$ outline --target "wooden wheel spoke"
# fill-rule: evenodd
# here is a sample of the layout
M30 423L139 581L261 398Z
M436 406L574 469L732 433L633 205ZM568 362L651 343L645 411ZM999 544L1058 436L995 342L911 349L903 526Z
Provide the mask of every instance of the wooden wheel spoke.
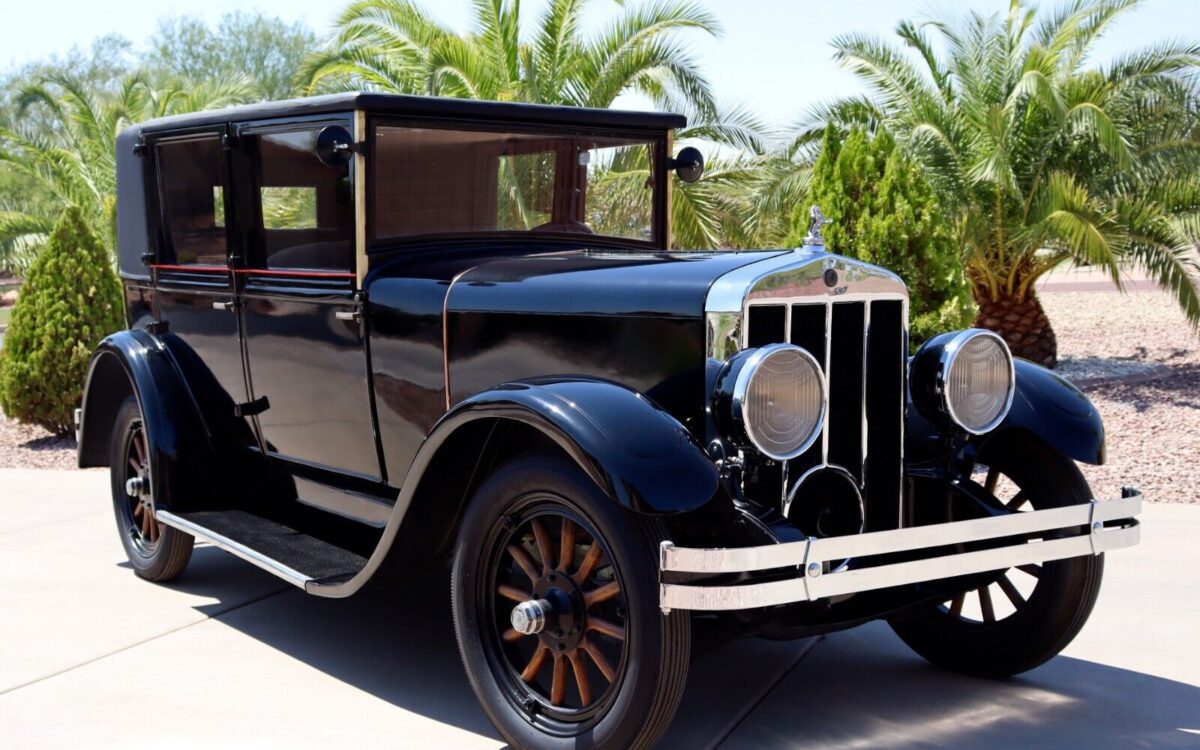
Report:
M1028 497L1024 490L1017 493L1005 506L1009 511L1015 511L1019 509L1028 501Z
M563 517L561 522L560 535L560 551L557 568L559 572L566 573L573 562L574 557L575 539L575 525L570 519Z
M623 627L602 619L589 616L588 620L587 629L597 632L618 640L625 640L625 631Z
M532 583L536 583L540 577L536 567L531 559L524 549L516 545L511 544L507 546L507 551L513 558L518 565L528 577Z
M547 531L541 518L534 518L531 523L542 564L543 575L547 575L551 572L554 563L553 556L553 548Z
M596 665L607 681L611 683L614 679L615 671L595 645L586 639L583 639L580 643L579 648L583 650L587 654Z
M600 602L606 601L616 596L620 593L620 586L615 580L585 593L584 598L585 607L589 608Z
M966 594L965 592L959 594L952 600L950 608L950 614L956 617L960 616L965 602Z
M133 518L140 518L144 511L142 502L138 502L134 507L133 512Z
M994 467L989 467L984 488L987 493L994 495L999 479L999 471Z
M1042 570L1041 565L1033 564L1019 565L1017 569L1035 578L1040 578Z
M520 676L523 681L530 683L534 681L541 670L549 653L548 647L544 644L539 642L537 648Z
M151 519L149 512L145 512L142 516L140 531L142 537L148 539L150 535Z
M978 592L983 618L985 622L994 622L996 619L992 599L988 587L981 587Z
M1008 599L1016 609L1020 609L1025 602L1025 598L1006 575L998 579L997 583Z
M133 470L135 474L140 474L142 467L134 457L129 457L129 467Z
M506 642L510 643L518 641L527 636L526 635L512 628L510 628L502 634L502 639Z
M133 445L136 452L139 464L143 466L147 463L147 455L144 443L144 432L140 431L133 437Z
M550 699L552 705L559 706L563 704L565 698L566 686L566 658L559 654L554 657L552 680Z
M582 654L579 649L575 649L568 654L581 702L583 707L588 706L592 701L591 691L585 664Z
M152 512L146 514L150 519L150 541L153 543L157 542L159 535L159 526Z
M518 603L529 600L532 597L530 593L507 584L500 584L497 589L498 593L505 598Z
M600 561L602 553L602 548L598 542L593 541L573 578L577 585L581 585L590 578Z

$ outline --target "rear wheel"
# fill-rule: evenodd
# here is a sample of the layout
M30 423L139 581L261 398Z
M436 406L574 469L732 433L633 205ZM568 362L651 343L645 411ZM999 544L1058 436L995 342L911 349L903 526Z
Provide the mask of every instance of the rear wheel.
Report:
M485 481L471 500L456 547L452 583L455 629L469 680L487 715L508 741L517 748L648 748L662 735L674 714L685 682L690 649L690 620L685 612L663 615L658 607L657 547L664 537L661 524L618 507L574 466L556 458L538 455L515 460Z
M1097 597L1103 573L1103 556L1090 555L1008 569L987 586L960 593L947 601L923 607L892 619L890 624L905 643L934 664L955 671L986 677L1005 677L1033 669L1061 652L1080 631L1090 614ZM1074 462L1037 440L1009 440L992 446L980 456L978 478L982 487L1013 513L1086 503L1093 495Z
M151 474L151 459L145 425L136 399L129 397L119 410L110 444L110 470L115 517L122 544L129 560L137 575L148 580L162 582L177 578L189 562L194 543L193 537L157 521Z

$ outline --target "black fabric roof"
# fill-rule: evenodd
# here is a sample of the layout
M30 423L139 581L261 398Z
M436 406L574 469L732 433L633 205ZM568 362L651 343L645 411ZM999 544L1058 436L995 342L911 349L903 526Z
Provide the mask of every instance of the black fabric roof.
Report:
M675 114L472 100L451 98L357 92L351 92L231 107L150 120L136 127L145 132L239 121L323 114L361 109L376 114L384 114L491 120L571 126L591 126L625 128L664 129L680 128L686 126L686 118Z

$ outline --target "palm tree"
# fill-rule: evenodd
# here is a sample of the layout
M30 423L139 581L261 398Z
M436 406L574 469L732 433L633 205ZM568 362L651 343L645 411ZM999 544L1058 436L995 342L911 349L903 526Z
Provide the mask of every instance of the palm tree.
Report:
M677 137L721 144L740 154L711 163L703 182L678 187L672 231L677 247L699 248L750 242L756 203L745 196L767 184L752 163L767 160L766 127L745 109L719 107L697 62L677 35L689 29L715 35L721 32L715 17L694 3L661 1L625 5L614 21L591 37L585 37L580 26L587 0L550 0L536 24L532 39L520 38L520 5L514 0L473 0L474 29L462 36L441 25L412 0L358 0L347 7L336 22L336 31L321 51L310 56L298 75L306 92L359 89L480 99L607 108L622 94L632 92L646 96L660 108L687 114L692 125ZM616 165L630 182L646 164L627 163Z
M154 89L141 74L128 76L114 92L91 91L82 81L65 72L46 76L21 89L18 116L33 107L43 107L53 125L48 133L18 124L0 128L0 168L22 176L52 198L23 206L10 206L0 212L0 256L5 250L28 258L31 250L43 244L62 209L69 206L77 206L94 232L111 251L115 246L115 146L118 133L130 125L146 119L250 101L254 92L249 80L239 78L199 83L175 81Z
M1013 0L1006 16L971 13L958 23L938 19L918 25L903 20L896 29L899 46L857 33L835 38L835 56L867 85L868 95L817 107L798 142L812 141L826 122L888 129L928 172L946 212L957 221L967 276L981 310L976 322L1002 334L1015 354L1053 367L1057 360L1055 335L1035 292L1035 281L1064 262L1102 267L1119 286L1125 270L1144 270L1175 297L1193 325L1200 325L1200 267L1194 254L1200 237L1200 140L1195 121L1200 107L1200 44L1172 41L1127 53L1105 67L1088 66L1088 56L1100 36L1139 0L1078 0L1044 17L1024 0Z

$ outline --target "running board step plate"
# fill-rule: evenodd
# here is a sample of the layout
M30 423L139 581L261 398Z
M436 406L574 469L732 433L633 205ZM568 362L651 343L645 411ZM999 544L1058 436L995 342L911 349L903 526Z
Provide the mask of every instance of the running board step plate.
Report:
M351 577L366 565L366 558L325 541L302 533L280 523L241 510L204 511L177 513L161 510L155 514L160 522L214 545L302 589L316 581Z

